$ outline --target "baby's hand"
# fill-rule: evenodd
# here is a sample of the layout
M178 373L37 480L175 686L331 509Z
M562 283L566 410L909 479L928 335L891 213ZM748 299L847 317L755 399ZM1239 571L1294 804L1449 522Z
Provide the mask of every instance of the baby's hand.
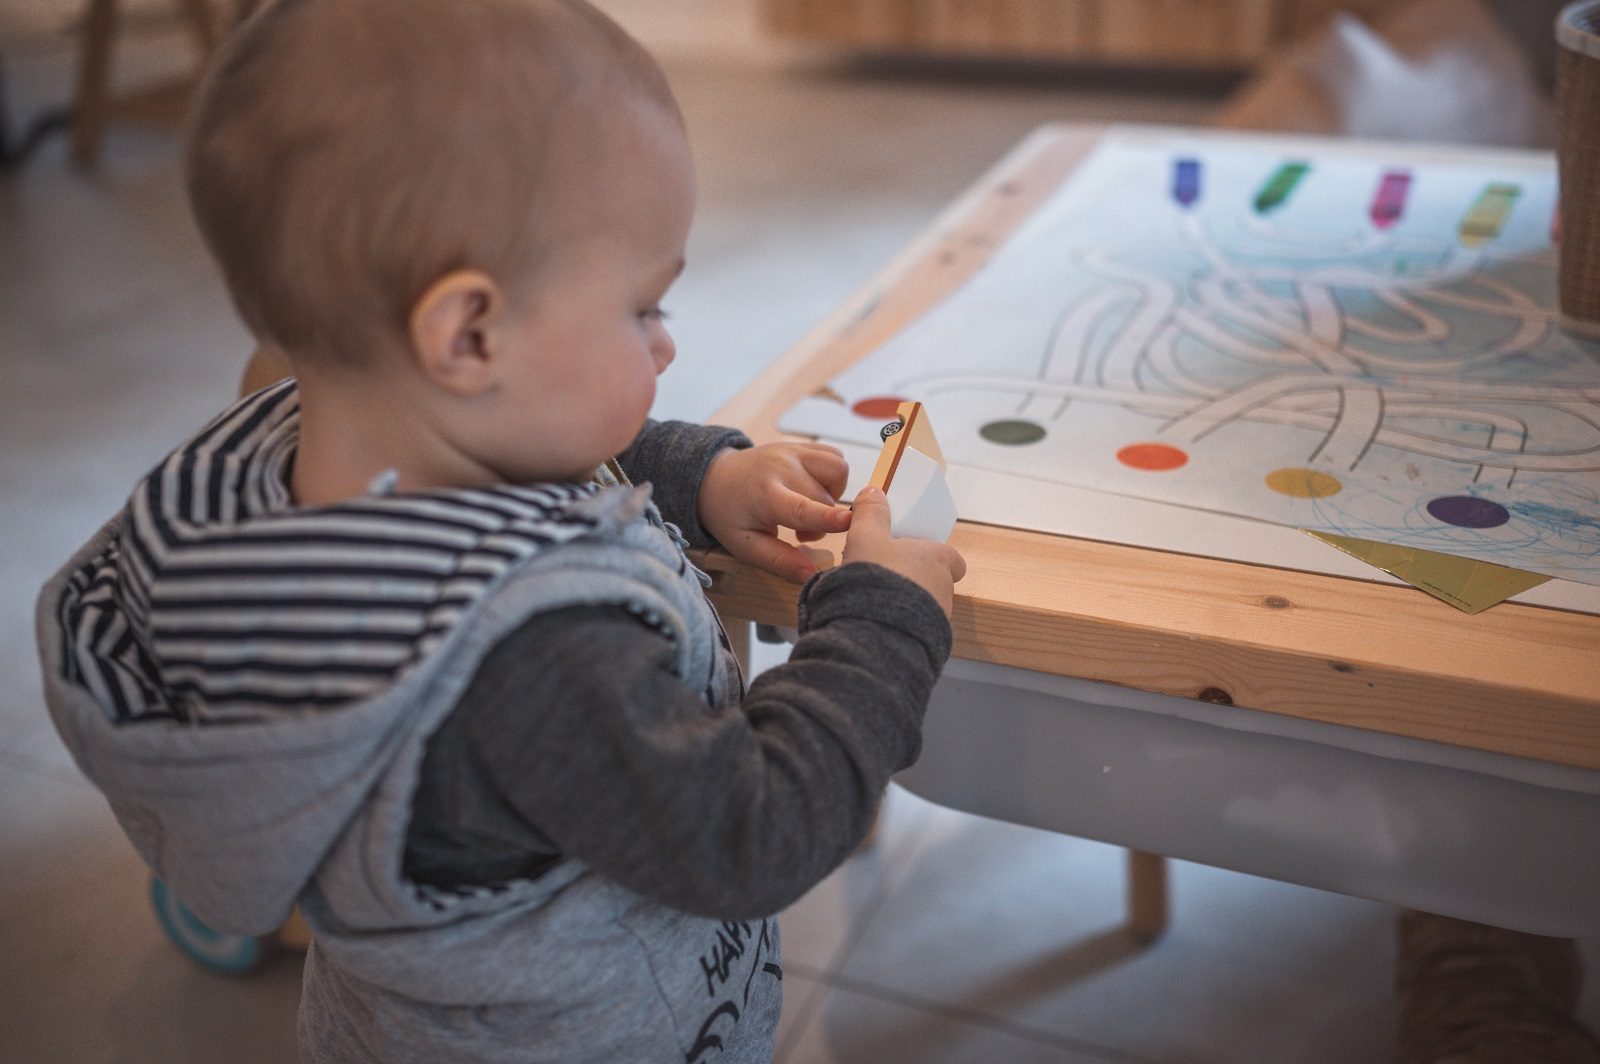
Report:
M841 451L823 444L772 443L743 450L725 450L713 459L701 484L698 507L701 524L731 555L797 582L803 582L817 571L808 554L776 537L778 526L794 529L800 542L813 541L828 533L844 531L851 523L851 511L835 501L845 486L849 468Z
M875 563L891 570L919 585L935 599L949 618L953 608L953 585L965 575L966 563L960 554L948 544L912 538L894 538L890 532L891 516L887 498L881 490L870 486L862 489L855 499L853 521L843 553L844 562L862 561Z

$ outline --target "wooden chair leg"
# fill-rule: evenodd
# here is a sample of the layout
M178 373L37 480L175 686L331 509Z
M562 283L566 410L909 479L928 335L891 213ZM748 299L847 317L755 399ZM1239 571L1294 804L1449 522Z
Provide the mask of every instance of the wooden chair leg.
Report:
M306 952L310 946L312 935L298 907L291 912L289 919L272 935L277 945L284 949L302 953Z
M1142 943L1151 943L1167 930L1169 915L1167 872L1167 859L1163 856L1130 850L1128 856L1128 927L1133 936Z
M136 121L174 122L180 118L195 78L191 75L169 85L163 84L114 97L110 90L110 77L119 26L118 0L88 0L82 25L72 151L75 164L88 169L97 162L105 128L113 117ZM231 12L219 12L214 0L175 0L175 6L194 39L198 60L197 68L202 70L218 49L232 20Z
M201 57L210 57L221 41L220 27L217 13L214 9L211 0L179 0L179 7L190 29Z
M109 110L108 84L112 47L117 27L116 0L90 0L81 29L80 52L72 149L73 161L81 167L92 167L96 161Z

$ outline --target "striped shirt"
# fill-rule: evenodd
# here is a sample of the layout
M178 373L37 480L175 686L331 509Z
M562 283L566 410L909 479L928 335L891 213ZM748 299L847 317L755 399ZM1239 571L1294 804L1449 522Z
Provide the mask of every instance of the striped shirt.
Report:
M301 510L293 504L288 484L298 440L299 404L294 382L285 380L236 404L160 464L136 489L104 550L75 573L60 605L68 680L85 685L119 722L161 718L204 722L257 721L271 713L329 708L373 696L426 656L497 580L546 545L574 540L596 525L572 505L597 493L600 484L563 483L395 494L383 490L328 506Z

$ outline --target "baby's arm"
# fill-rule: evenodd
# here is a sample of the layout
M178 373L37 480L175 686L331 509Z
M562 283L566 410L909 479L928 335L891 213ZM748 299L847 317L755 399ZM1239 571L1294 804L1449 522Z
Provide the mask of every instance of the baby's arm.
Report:
M580 858L611 879L674 908L728 919L770 915L796 899L842 861L863 839L890 774L915 760L927 698L950 647L950 627L934 598L901 576L875 564L855 564L825 573L807 586L800 601L801 635L789 662L759 676L740 705L713 712L700 695L670 674L676 654L667 639L617 607L582 607L535 617L494 649L426 756L423 793L442 771L475 778L506 814L482 860L498 858L505 876L506 825L521 826L526 868L554 850ZM459 883L494 868L462 860ZM416 821L424 827L440 814L422 807ZM429 879L451 878L434 863Z
M667 520L678 526L693 547L705 549L716 545L716 539L701 523L697 508L697 501L702 481L713 459L727 449L741 450L751 448L751 440L735 429L676 421L659 422L650 420L626 450L616 458L618 462L634 483L650 482L653 487L652 498Z
M753 447L749 439L735 430L673 422L649 422L618 460L633 481L652 481L655 500L666 518L679 526L695 548L722 547L737 557L802 584L817 571L811 556L777 537L780 526L793 529L802 543L849 528L850 510L838 504L838 495L845 489L848 467L842 453L827 444L782 442Z

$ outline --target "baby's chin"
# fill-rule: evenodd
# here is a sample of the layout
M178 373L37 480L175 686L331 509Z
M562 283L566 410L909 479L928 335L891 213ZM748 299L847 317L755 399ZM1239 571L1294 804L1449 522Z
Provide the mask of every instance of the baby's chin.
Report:
M515 485L570 482L579 483L587 481L594 477L597 469L625 448L626 444L615 452L602 454L590 461L588 455L577 458L564 458L558 463L542 463L523 465L499 470L498 475L502 482Z
M499 463L487 463L501 482L512 484L527 484L561 482L584 482L593 478L597 469L627 449L643 430L648 414L637 417L614 420L606 429L581 440L569 436L559 454L549 451L525 460L520 456L503 456L505 460Z

